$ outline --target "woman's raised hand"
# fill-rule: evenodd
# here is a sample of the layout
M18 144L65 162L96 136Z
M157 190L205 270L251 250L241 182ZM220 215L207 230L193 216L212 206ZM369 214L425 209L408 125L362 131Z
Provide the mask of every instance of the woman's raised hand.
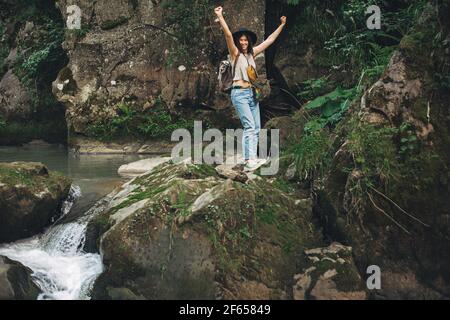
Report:
M220 18L221 17L223 13L223 9L222 6L219 6L215 8L214 11L217 16L218 17Z
M282 25L286 24L286 16L282 16L280 19Z

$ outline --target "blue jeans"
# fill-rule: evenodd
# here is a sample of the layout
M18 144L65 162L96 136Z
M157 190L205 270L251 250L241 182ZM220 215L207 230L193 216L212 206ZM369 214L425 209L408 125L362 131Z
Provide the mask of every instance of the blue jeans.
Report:
M242 145L243 151L243 156L245 160L257 158L257 147L259 139L259 134L261 125L260 122L260 117L259 102L255 99L252 88L233 88L231 91L231 100L233 105L236 109L243 127Z

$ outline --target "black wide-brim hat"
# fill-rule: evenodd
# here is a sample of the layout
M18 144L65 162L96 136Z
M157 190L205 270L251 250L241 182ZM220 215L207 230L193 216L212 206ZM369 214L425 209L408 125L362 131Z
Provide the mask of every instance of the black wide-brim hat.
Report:
M256 34L250 30L249 30L245 28L239 28L237 32L236 30L233 34L233 37L235 41L239 41L238 40L242 34L244 34L248 35L251 39L253 45L256 44L257 38Z

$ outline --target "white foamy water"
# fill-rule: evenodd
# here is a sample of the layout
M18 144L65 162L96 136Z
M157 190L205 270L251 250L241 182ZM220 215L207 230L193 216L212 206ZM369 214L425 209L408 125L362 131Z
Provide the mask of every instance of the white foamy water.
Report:
M32 276L33 280L41 289L43 293L39 295L38 299L61 299L65 300L82 299L90 299L90 293L95 280L103 270L102 260L99 254L87 253L83 251L87 225L90 219L100 212L106 200L102 199L77 220L72 222L61 224L56 224L51 227L42 235L5 245L0 246L0 254L17 261L33 270ZM72 185L69 198L62 207L62 216L66 215L70 210L75 200L81 196L81 191L79 187Z

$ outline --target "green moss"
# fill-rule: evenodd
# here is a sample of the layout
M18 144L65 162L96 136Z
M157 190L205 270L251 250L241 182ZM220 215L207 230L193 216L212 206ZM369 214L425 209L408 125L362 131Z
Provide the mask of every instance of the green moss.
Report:
M157 188L141 191L141 189L132 193L126 200L111 209L112 213L116 212L121 209L124 208L128 207L135 203L145 199L149 199L158 194L164 191L171 186L169 185L169 186L163 185L165 186L155 187Z
M22 167L18 166L14 166L8 163L0 163L0 182L11 186L18 185L24 185L28 187L32 192L38 192L46 189L47 187L51 192L55 192L61 189L61 184L70 184L71 179L66 177L59 173L51 172L47 175L39 175L30 171L25 165Z
M128 207L134 203L146 199L150 199L154 198L168 190L174 191L179 190L176 202L171 204L172 208L179 214L184 215L188 215L187 207L192 203L194 196L198 196L193 190L185 191L184 179L202 179L217 176L216 172L212 166L203 164L197 165L182 165L176 166L168 163L164 163L154 168L151 173L138 177L134 180L133 184L138 186L125 201L111 209L112 212L116 212L121 209ZM171 176L175 178L170 179L166 179ZM180 178L175 177L179 175Z
M208 227L208 232L218 258L218 265L221 275L230 272L244 272L248 262L245 257L252 254L253 250L264 243L269 239L274 255L280 255L280 265L292 258L292 254L298 250L301 246L314 243L318 240L315 236L313 227L308 221L308 214L302 210L303 216L298 214L292 200L286 199L282 191L265 182L259 184L242 186L242 184L236 183L236 192L227 194L226 199L220 199L209 207L204 219ZM265 265L261 260L273 258L269 255L264 257L256 257L250 262ZM274 272L274 277L283 277L279 272ZM290 207L285 205L290 202Z
M363 282L357 271L355 267L346 265L342 265L338 264L337 267L337 271L338 273L333 279L336 284L338 290L346 292L364 290L362 284Z
M183 173L182 177L185 178L196 179L200 179L210 177L217 177L218 175L216 171L212 165L204 164L194 164L196 165L192 165L188 166L187 170Z
M256 214L258 219L263 223L271 225L277 224L278 223L277 216L275 212L269 208L266 209L258 210Z
M17 48L17 56L13 63L10 67L21 83L29 98L28 105L31 112L25 121L14 122L9 120L0 128L0 144L16 145L35 139L44 139L50 142L65 143L66 131L64 113L64 109L56 100L51 91L51 83L56 77L58 72L67 62L67 56L61 45L64 39L64 22L59 11L54 5L35 0L19 1L11 1L1 8L5 11L3 17L4 25L0 25L0 78L6 70L4 60L10 52L10 46ZM34 26L32 34L26 37L16 37L15 34L3 35L7 25L16 26L12 29L17 31L23 28L27 22L32 22Z
M319 279L319 277L329 270L336 270L337 274L331 279L336 283L337 290L345 292L355 291L362 290L362 281L356 269L353 265L349 264L343 264L326 259L322 259L322 260L314 264L315 270L311 274L313 284ZM338 257L333 258L335 259L340 257L340 252ZM312 288L315 286L311 286Z
M277 188L286 193L292 193L296 191L297 189L297 185L294 183L288 181L281 177L277 177L272 184L275 188Z
M84 23L82 23L80 29L67 29L66 32L67 33L66 36L67 37L73 34L74 35L79 38L81 38L85 36L86 34L90 32L91 28L88 24Z
M93 218L90 222L90 226L94 228L93 233L95 238L99 239L101 235L102 235L111 228L112 224L110 220L110 216L111 216L113 212L112 211L108 211L108 212L101 213Z

